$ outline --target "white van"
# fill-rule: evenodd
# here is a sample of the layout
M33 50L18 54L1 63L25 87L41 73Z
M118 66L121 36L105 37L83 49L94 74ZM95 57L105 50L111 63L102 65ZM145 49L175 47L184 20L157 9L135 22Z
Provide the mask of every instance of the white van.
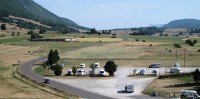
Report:
M200 99L200 97L197 93L196 91L190 90L181 90L181 99Z
M134 92L134 85L132 84L127 84L125 87L125 91L128 93L130 93Z
M80 68L85 68L85 63L81 63L80 66Z

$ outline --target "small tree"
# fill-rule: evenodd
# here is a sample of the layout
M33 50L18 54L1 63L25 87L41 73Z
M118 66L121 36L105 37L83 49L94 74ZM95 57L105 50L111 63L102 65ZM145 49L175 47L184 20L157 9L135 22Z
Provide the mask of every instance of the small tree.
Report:
M95 64L91 64L90 67L92 70L92 76L94 76Z
M20 32L17 32L17 36L20 36Z
M77 69L77 67L73 66L72 69L73 75L75 76Z
M14 31L11 35L11 36L15 36L15 35Z
M1 30L6 30L6 24L1 24Z
M27 34L31 35L35 33L31 30L32 31L28 31Z
M116 72L118 66L116 65L114 61L107 61L105 67L104 65L105 71L109 73L109 76L113 76L114 74L114 72Z
M193 44L196 44L197 42L197 40L195 40L194 39Z
M197 69L191 74L193 74L193 78L196 84L200 83L200 73L199 69Z
M52 70L53 70L55 75L58 76L59 76L63 73L62 72L63 67L61 65L57 64L54 66L52 66Z
M46 29L40 29L39 34L44 34L46 31Z

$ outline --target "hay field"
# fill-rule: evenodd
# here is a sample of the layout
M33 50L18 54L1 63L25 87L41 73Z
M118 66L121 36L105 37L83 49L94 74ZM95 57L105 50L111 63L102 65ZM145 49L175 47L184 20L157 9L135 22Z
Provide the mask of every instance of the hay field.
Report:
M160 43L146 42L120 42L118 43L106 44L102 46L93 46L81 49L75 51L67 52L66 53L61 55L62 58L79 59L132 59L139 58L141 56L145 55L144 49L147 47L149 47L149 43L150 44L156 45Z

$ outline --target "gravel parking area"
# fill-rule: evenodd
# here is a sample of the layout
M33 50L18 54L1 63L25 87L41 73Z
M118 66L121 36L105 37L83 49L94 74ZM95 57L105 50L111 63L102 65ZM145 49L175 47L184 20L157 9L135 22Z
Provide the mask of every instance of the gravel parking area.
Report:
M116 73L115 72L115 77L111 78L91 79L56 79L57 81L68 84L75 87L100 94L111 97L119 99L132 99L136 96L140 96L142 95L142 91L157 77L150 77L146 78L142 77L126 77L135 69L139 70L144 69L146 74L151 74L152 72L155 68L149 68L143 67L145 68L126 67L119 67ZM124 90L125 85L132 83L135 85L134 91L135 89L135 92L131 93L125 93ZM196 69L195 67L191 68L187 67L189 68L182 68L182 71L185 72L190 72L195 70ZM165 73L167 70L167 68L158 68L158 70L160 73L161 74Z

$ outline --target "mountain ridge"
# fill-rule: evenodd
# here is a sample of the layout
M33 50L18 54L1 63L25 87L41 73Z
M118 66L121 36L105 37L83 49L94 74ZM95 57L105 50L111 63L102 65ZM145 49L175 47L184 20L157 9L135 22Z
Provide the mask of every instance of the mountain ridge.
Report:
M0 0L0 17L8 17L10 15L14 16L19 17L25 18L40 22L41 23L45 25L47 25L51 27L55 30L64 30L70 27L72 27L80 29L88 29L86 28L81 26L74 22L69 19L60 17L51 12L44 8L43 7L32 0Z

